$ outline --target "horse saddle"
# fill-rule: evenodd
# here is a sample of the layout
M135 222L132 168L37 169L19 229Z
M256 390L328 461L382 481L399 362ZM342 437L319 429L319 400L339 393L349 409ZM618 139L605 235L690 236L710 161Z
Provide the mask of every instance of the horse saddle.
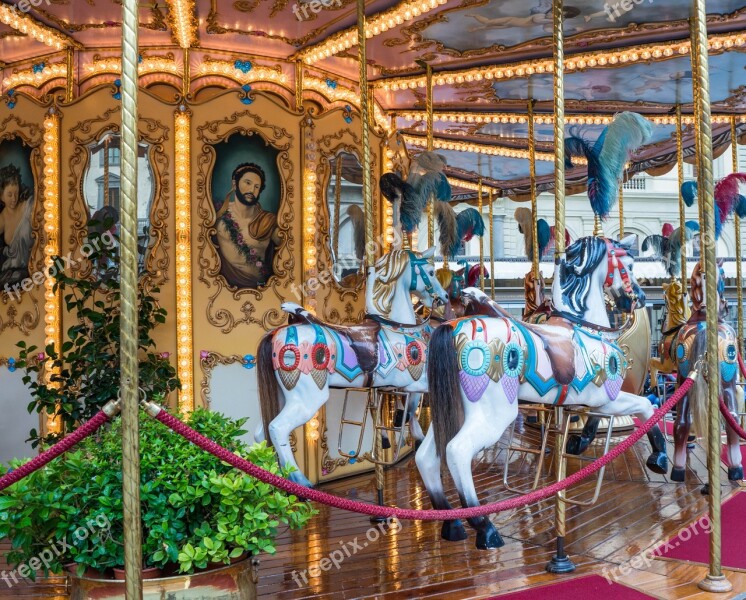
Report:
M549 360L555 380L561 385L570 385L575 377L575 348L572 337L546 328L540 325L536 325L523 322L522 326L540 339ZM567 322L562 319L552 318L544 324L551 325L571 331L572 329Z
M381 327L381 323L368 317L360 323L353 326L345 326L328 323L316 317L299 305L292 303L284 303L282 307L283 311L288 312L288 324L306 324L318 326L332 330L340 336L349 340L352 349L356 356L358 364L363 372L367 374L372 373L377 368L379 360L378 337Z

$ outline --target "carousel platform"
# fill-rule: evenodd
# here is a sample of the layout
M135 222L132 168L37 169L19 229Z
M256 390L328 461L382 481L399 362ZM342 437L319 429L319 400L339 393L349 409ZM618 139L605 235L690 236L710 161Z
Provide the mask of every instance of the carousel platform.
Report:
M587 507L569 506L567 514L567 548L578 569L572 574L559 577L544 572L554 548L553 500L491 517L507 544L499 550L479 551L474 547L475 535L468 527L469 538L461 542L446 542L439 537L440 522L402 522L383 533L364 516L324 507L304 530L281 533L277 540L277 554L261 558L258 598L284 600L313 598L328 600L429 598L447 600L482 599L550 584L567 578L597 574L661 599L730 599L746 589L746 572L725 570L735 592L720 596L701 592L695 584L705 576L707 567L676 560L649 559L647 550L671 538L707 511L707 501L700 491L706 475L705 451L698 446L690 452L685 485L645 470L644 461L650 448L642 441L607 467L597 504ZM430 504L411 457L386 471L386 501L402 507L429 508ZM496 447L481 454L474 478L483 504L510 497L502 482L505 451ZM0 589L0 600L38 598L61 600L66 598L64 578L51 578ZM373 502L375 497L375 476L367 473L323 485L323 490L351 499ZM530 463L513 460L509 469L511 486L528 487L534 479ZM588 480L568 493L568 497L586 501L593 495L595 480ZM723 469L723 501L739 491L739 486L728 481ZM551 456L544 464L541 486L551 483ZM537 443L535 431L526 427L521 444ZM338 569L323 560L342 548L344 557L336 553ZM590 457L603 450L599 441L586 452ZM568 463L570 473L582 466L580 460ZM452 490L448 496L454 506L459 504Z

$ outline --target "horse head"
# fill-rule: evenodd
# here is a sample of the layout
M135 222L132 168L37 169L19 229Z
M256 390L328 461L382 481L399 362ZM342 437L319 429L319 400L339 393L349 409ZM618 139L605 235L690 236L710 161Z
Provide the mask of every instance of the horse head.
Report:
M524 315L530 315L538 310L545 300L544 285L544 280L540 273L538 277L533 274L533 269L526 274L524 281L525 305Z
M702 310L706 307L706 289L704 271L700 261L696 264L690 279L690 286L692 302L692 312L698 312ZM718 315L721 320L728 315L728 303L725 297L725 275L723 265L725 261L721 258L717 258L718 277L717 284L718 306Z
M395 249L381 257L369 271L366 292L367 311L372 314L377 314L404 323L415 323L411 299L412 294L418 297L426 307L431 307L434 299L447 302L447 295L437 278L432 260L435 249L431 248L422 253L401 249Z
M567 249L566 256L557 264L553 286L553 301L556 308L570 317L590 322L602 326L608 326L609 321L605 306L604 291L613 299L622 311L630 312L634 301L638 307L644 306L645 296L633 273L633 258L629 255L636 236L630 235L619 241L597 237L580 238Z

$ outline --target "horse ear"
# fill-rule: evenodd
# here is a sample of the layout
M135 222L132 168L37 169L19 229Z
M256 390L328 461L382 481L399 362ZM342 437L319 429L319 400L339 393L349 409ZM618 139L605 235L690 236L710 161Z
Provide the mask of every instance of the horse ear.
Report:
M627 250L631 250L635 243L637 239L637 234L629 234L620 240L619 243L621 246Z
M422 257L425 258L430 259L428 258L433 258L435 254L435 248L434 246L429 248L422 253Z

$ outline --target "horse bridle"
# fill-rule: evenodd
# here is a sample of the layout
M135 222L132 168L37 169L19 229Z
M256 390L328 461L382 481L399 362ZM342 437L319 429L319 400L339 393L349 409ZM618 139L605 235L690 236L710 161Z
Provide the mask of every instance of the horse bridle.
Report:
M415 292L417 287L417 274L421 277L425 286L425 291L434 298L436 298L434 287L430 278L425 271L424 266L428 264L429 260L426 258L416 256L413 251L408 251L409 256L411 273L410 292Z
M604 283L605 287L609 287L613 284L614 274L619 272L625 294L634 303L637 299L637 295L634 291L629 273L620 259L629 255L625 249L614 246L610 239L606 239L605 242L607 250L607 275Z

